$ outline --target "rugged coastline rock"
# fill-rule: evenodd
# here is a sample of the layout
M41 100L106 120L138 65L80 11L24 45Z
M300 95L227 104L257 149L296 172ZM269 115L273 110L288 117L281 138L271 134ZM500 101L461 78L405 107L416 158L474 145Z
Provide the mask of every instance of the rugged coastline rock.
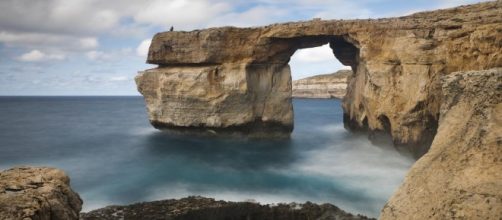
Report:
M99 220L103 219L112 220L126 219L130 220L151 219L168 219L185 220L195 219L218 220L222 219L233 220L239 220L243 219L250 220L298 220L317 219L321 220L325 219L336 220L360 220L371 219L364 216L347 213L335 206L328 204L317 205L309 202L302 204L290 203L292 204L281 204L272 206L268 205L262 205L250 202L234 202L218 201L210 198L198 197L188 197L177 200L175 199L139 203L123 206L109 206L104 208L81 214L81 220Z
M61 170L53 168L35 167L18 167L9 169L0 172L0 219L36 219L40 220L61 219L70 220L75 219L79 219L79 214L82 205L82 201L77 193L76 193L69 187L70 181L67 175Z
M334 73L318 75L292 81L292 97L297 98L334 98L341 99L345 96L347 84L352 74L352 70L340 70Z
M291 77L288 63L292 54L298 49L320 46L329 43L336 58L345 65L351 66L354 73L343 102L345 127L354 130L367 130L373 133L387 133L395 145L410 148L418 155L425 153L437 130L442 93L439 78L455 71L480 70L502 66L502 1L493 1L449 9L418 13L409 16L385 19L312 21L276 24L263 27L247 28L221 27L187 32L165 32L156 34L152 41L147 62L160 67L142 72L136 79L139 91L144 95L150 120L156 127L213 128L230 128L275 125L285 132L290 132L293 127L293 111L291 103Z
M502 68L480 71L456 72L443 78L441 111L438 132L429 152L419 159L410 169L404 182L383 209L380 218L384 220L389 219L500 219L502 215Z

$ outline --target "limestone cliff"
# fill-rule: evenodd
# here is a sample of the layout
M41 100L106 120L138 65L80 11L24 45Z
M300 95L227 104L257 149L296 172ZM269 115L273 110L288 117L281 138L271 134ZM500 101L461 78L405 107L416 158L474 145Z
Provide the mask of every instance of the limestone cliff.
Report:
M297 80L294 80L292 84L292 97L299 98L334 98L341 99L345 96L347 84L349 79L353 72L349 70L340 70L336 72L329 74L318 75Z
M440 77L460 70L479 70L502 66L502 1L494 1L450 9L419 13L404 17L386 19L313 21L277 24L263 27L249 28L222 27L186 32L165 32L156 34L151 44L147 61L160 67L142 72L136 79L139 91L145 96L150 121L157 127L235 128L240 127L247 129L259 126L275 125L280 131L289 132L293 129L293 111L291 103L291 80L288 62L292 54L298 49L330 44L336 58L345 65L351 66L354 73L343 102L345 124L349 129L388 133L397 146L410 146L418 156L425 152L436 132L441 100Z
M413 165L404 182L383 209L380 219L384 220L389 219L500 219L502 215L502 68L483 71L457 72L443 78L442 91L442 101L438 132L428 153L422 157Z
M82 201L77 193L72 190L69 185L69 178L63 171L52 168L18 167L0 172L0 219L33 219L44 220L57 219L66 220L79 219L79 214L82 205Z

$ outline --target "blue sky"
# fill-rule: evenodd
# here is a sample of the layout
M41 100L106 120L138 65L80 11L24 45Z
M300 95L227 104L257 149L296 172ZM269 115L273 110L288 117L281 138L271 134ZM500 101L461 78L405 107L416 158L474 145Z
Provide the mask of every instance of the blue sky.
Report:
M216 0L38 0L1 0L0 5L0 95L139 95L134 84L134 76L141 70L154 67L145 63L145 57L151 37L158 32L167 30L172 25L177 30L190 30L218 26L255 26L288 21L309 20L313 18L332 19L374 18L406 15L418 11L429 10L479 2L481 0L417 0L413 1L379 0L237 0L230 1ZM344 67L335 59L328 47L321 47L297 51L290 62L294 79L316 74L332 72Z

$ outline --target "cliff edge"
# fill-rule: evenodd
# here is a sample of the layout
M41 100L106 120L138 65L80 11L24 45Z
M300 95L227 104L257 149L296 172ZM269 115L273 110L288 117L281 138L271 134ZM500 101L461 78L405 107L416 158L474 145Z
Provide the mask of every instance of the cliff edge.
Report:
M457 72L442 78L442 103L438 132L428 153L422 157L413 165L403 183L382 210L380 219L384 220L389 219L499 219L502 215L502 68L481 71Z
M352 70L340 70L334 73L318 75L292 81L292 98L332 98L343 99L346 93L347 84L352 74Z

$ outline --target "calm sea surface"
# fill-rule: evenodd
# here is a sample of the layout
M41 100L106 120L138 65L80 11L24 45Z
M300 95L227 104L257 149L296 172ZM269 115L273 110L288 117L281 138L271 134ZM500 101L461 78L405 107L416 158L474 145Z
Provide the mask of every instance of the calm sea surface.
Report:
M395 152L392 147L375 147L364 137L352 135L343 129L340 100L294 100L295 129L290 140L262 140L239 138L196 137L173 135L153 129L148 122L142 97L0 97L0 169L21 165L53 166L63 169L70 175L72 187L82 196L85 211L113 204L126 204L134 202L199 195L234 201L253 200L265 203L292 202L330 202L348 211L376 217L388 198L399 185L414 160Z

